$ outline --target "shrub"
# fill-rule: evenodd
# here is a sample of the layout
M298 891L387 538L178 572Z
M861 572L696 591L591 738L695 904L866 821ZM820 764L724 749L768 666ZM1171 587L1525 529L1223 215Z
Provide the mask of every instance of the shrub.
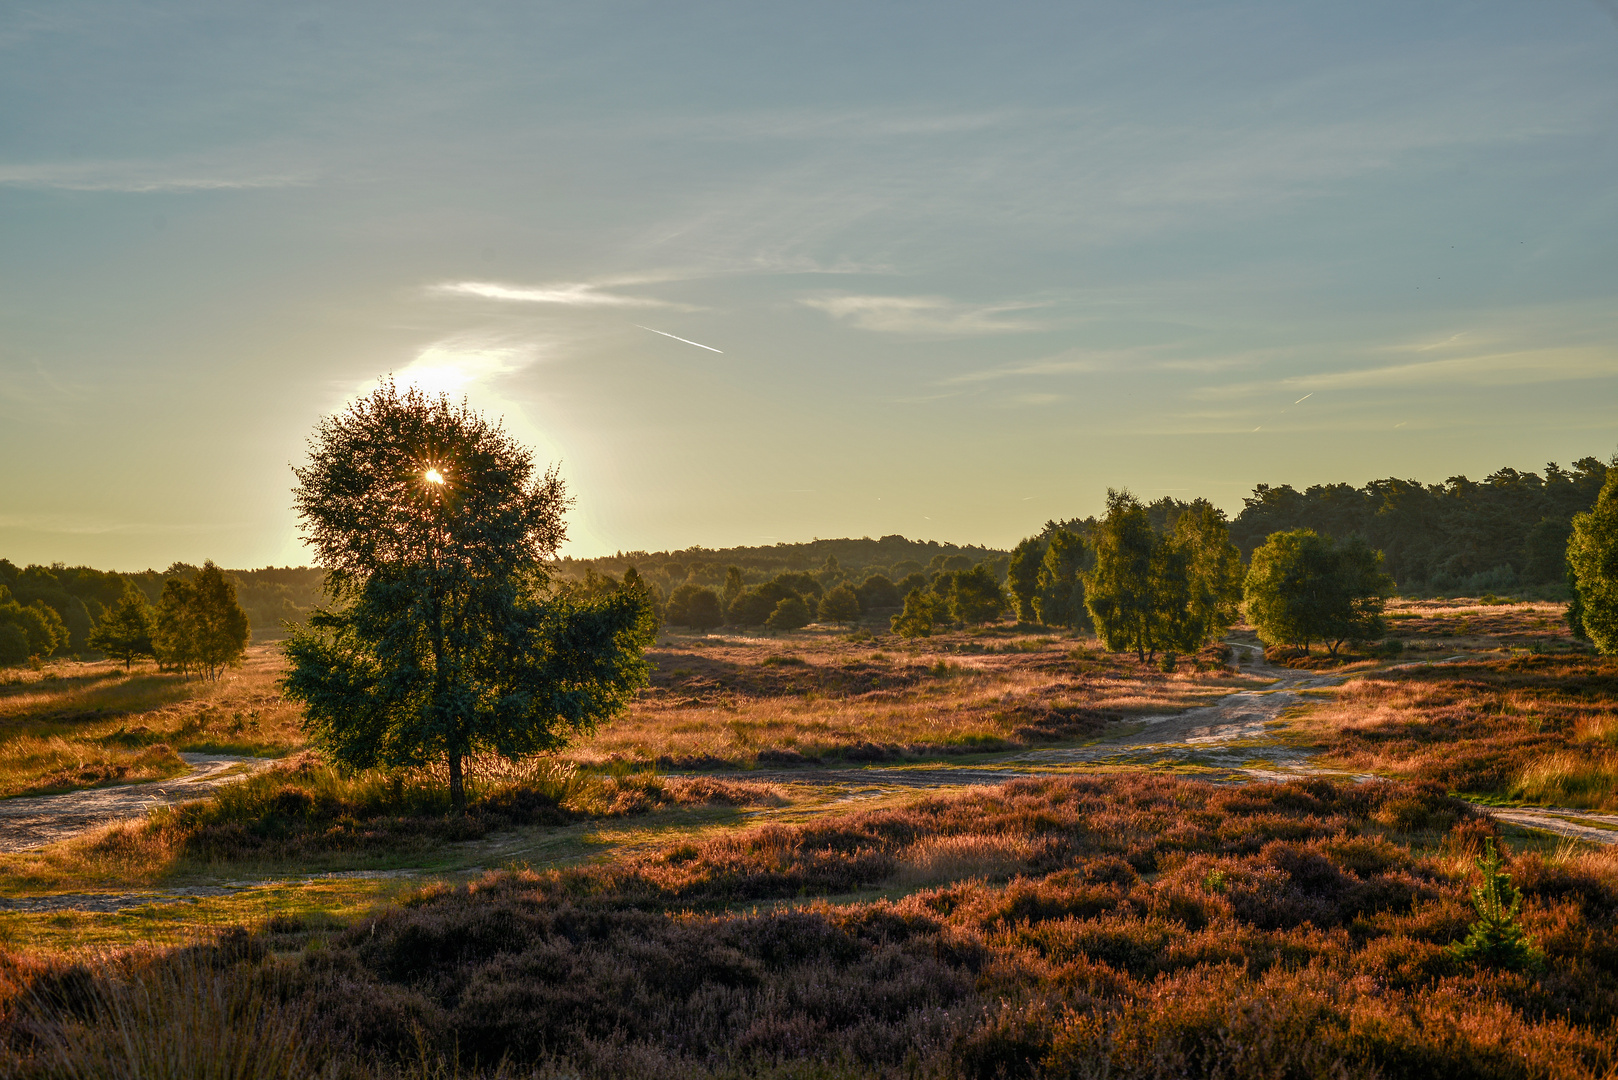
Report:
M804 601L796 596L790 596L778 602L766 621L766 626L772 630L791 630L798 629L808 624L811 617L808 607Z

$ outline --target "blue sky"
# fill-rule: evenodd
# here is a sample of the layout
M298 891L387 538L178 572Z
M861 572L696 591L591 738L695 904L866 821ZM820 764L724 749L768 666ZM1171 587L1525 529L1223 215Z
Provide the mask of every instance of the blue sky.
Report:
M290 471L315 423L387 374L468 397L564 472L574 491L572 554L890 533L1007 546L1051 519L1097 512L1108 487L1212 500L1234 513L1254 484L1472 475L1614 452L1618 424L1618 4L1551 0L1540 4L442 4L12 3L0 15L0 450L13 465L0 498L0 557L134 568L207 558L235 566L307 562L290 508Z

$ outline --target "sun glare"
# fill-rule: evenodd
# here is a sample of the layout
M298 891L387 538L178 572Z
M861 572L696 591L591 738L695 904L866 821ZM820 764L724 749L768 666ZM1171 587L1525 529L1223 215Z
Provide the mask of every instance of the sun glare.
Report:
M428 468L424 474L424 478L427 482L442 485L445 481L443 475L435 468Z

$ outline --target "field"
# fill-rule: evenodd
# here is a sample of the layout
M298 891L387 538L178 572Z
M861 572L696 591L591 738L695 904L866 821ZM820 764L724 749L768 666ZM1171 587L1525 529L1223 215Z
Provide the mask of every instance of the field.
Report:
M1618 1067L1618 849L1527 831L1489 816L1517 803L1612 811L1617 668L1568 640L1555 606L1426 602L1393 608L1404 654L1300 670L1225 665L1214 651L1167 674L1079 639L1004 630L905 642L816 631L769 637L665 635L654 651L656 677L629 713L553 761L516 771L479 763L466 816L448 815L441 776L340 776L303 747L265 651L217 687L88 665L6 684L4 731L14 793L114 783L8 747L55 739L65 759L125 763L118 735L141 727L166 747L280 755L276 765L203 801L165 807L46 848L0 855L0 1042L23 1076L154 1074L129 1054L192 1055L183 1076L228 1060L253 1066L215 1075L450 1076L1430 1076L1612 1076ZM1455 953L1474 915L1468 896L1484 840L1502 844L1536 960L1499 969ZM1160 719L1231 695L1274 710L1221 743L1203 727Z

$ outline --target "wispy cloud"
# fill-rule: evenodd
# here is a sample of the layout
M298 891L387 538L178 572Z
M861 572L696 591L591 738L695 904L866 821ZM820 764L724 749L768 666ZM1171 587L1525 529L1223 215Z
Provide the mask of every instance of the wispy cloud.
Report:
M1618 377L1618 352L1601 347L1567 347L1515 351L1393 365L1357 370L1294 376L1267 383L1256 382L1224 387L1208 387L1199 392L1206 397L1239 397L1282 389L1288 391L1354 390L1447 385L1495 386L1526 385Z
M533 342L515 343L484 338L474 335L462 335L436 342L422 349L411 363L393 375L398 384L417 387L429 393L459 394L467 392L476 386L524 370L539 360L541 347Z
M312 176L293 173L208 165L204 163L133 161L55 162L24 164L0 164L0 186L92 192L155 193L175 193L308 186L314 182Z
M939 381L944 385L962 385L995 381L1009 378L1093 373L1116 368L1126 358L1135 358L1135 353L1107 353L1073 350L1033 361L958 374Z
M989 305L968 305L940 297L919 296L846 295L803 299L801 303L860 328L883 333L927 335L970 335L1025 332L1046 329L1046 325L1014 317L1018 313L1043 308L1044 304L1028 302L1013 302Z
M522 286L491 282L464 281L434 285L435 292L518 303L549 304L574 307L645 307L690 311L695 309L688 305L647 297L604 291L603 284L634 284L647 279L622 279L609 283L577 282L538 286Z

